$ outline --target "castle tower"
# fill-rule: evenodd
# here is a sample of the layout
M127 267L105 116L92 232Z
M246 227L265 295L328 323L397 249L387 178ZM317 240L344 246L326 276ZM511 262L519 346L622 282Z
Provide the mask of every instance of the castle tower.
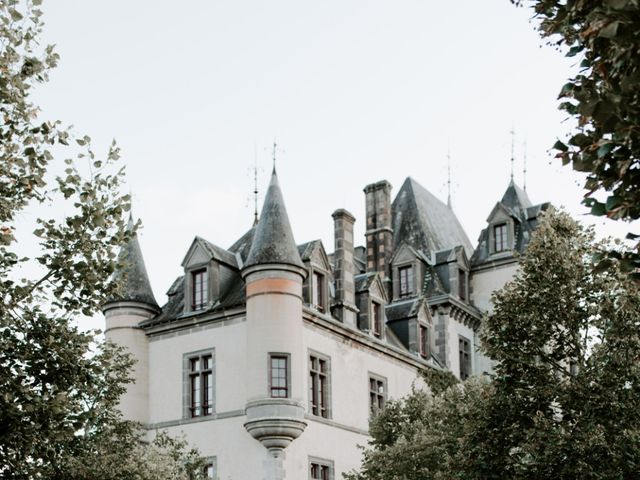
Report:
M124 347L136 360L131 373L134 383L128 385L126 391L120 399L120 409L125 419L139 422L143 424L148 423L148 340L143 330L138 327L139 323L155 316L160 310L152 292L140 246L136 234L122 249L119 258L124 264L124 268L116 273L122 284L121 294L116 298L110 299L103 307L106 325L105 332L106 340ZM133 221L130 216L128 227L130 231L133 227Z
M302 283L306 274L294 240L276 173L274 169L250 251L241 273L246 283L247 381L246 430L268 449L272 456L265 466L270 469L281 465L282 451L306 429L304 402L305 358L303 353L302 292ZM280 478L277 473L266 478Z

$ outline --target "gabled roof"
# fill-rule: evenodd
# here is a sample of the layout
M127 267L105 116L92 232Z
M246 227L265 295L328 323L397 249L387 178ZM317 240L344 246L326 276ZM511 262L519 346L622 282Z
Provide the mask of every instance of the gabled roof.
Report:
M119 260L123 263L124 267L115 273L115 279L122 282L122 287L121 294L109 301L131 301L143 303L155 308L160 309L153 294L138 239L135 233L129 242L123 246L119 254ZM130 215L127 229L132 232L134 225L133 218Z
M195 248L200 247L208 256L235 268L238 268L237 260L234 254L212 243L201 237L196 236L193 241L186 254L182 263L183 267Z
M438 199L409 176L403 184L392 205L392 222L394 247L404 241L418 250L426 253L441 250L445 250L460 245L466 250L468 258L473 254L473 248L468 238L454 212L444 203Z
M277 175L274 169L264 202L259 221L256 227L254 238L244 268L260 264L286 264L302 268L303 266L293 236L278 180Z

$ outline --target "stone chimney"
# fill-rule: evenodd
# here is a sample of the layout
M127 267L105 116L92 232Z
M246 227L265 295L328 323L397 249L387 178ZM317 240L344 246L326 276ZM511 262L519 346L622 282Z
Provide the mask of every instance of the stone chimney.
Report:
M357 308L355 304L354 261L354 226L355 218L351 213L343 209L338 209L332 215L334 222L334 236L335 240L334 253L334 262L335 296L336 302L333 307L333 314L344 323L355 328L357 327Z
M368 185L364 188L366 203L366 224L367 272L379 272L388 290L390 282L390 263L392 252L391 203L391 184L385 180Z

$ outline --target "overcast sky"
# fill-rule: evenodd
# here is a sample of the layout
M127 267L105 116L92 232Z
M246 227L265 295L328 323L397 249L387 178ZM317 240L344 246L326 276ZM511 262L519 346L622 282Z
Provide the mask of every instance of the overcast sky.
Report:
M249 1L233 0L145 1L50 0L45 2L46 42L55 43L62 60L47 85L39 89L35 98L46 116L74 124L77 131L91 135L100 153L114 137L121 147L134 200L134 215L142 219L141 245L157 300L161 305L195 234L226 249L252 225L254 151L258 159L260 201L268 183L273 138L279 143L278 172L295 238L298 243L320 238L328 251L333 251L332 211L344 207L356 216L356 242L364 244L364 185L383 179L391 181L394 196L408 175L446 202L447 149L451 155L454 209L474 245L490 211L506 189L510 176L511 128L515 128L515 182L523 185L523 141L527 143L527 190L534 204L549 200L585 220L580 178L549 157L548 149L569 126L557 108L557 93L575 68L571 61L541 41L526 10L513 7L508 0L464 0L441 2L422 0L291 0ZM600 232L625 235L628 225L598 226Z

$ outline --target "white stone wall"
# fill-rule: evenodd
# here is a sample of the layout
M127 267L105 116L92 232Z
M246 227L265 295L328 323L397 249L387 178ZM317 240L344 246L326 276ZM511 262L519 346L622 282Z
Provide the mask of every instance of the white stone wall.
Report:
M246 418L242 412L247 400L246 377L267 377L267 362L265 358L263 371L246 372L246 322L239 318L225 325L221 322L181 332L151 338L149 345L150 374L149 381L151 438L156 429L166 429L173 435L185 434L191 444L199 449L204 456L216 457L219 477L225 480L261 479L268 451L248 434L243 426ZM360 467L361 451L356 445L366 445L369 415L369 373L387 378L387 399L402 397L410 392L412 384L423 386L414 367L326 330L305 322L303 330L302 358L297 367L305 372L301 386L296 388L302 395L304 406L308 409L308 351L312 350L330 358L331 419L322 419L307 415L308 426L304 433L286 449L283 461L287 479L305 480L308 476L308 462L310 456L334 461L334 478L340 480L342 473ZM183 363L184 353L215 348L215 414L212 418L196 419L183 419ZM287 351L287 347L280 343L277 349ZM266 345L272 341L265 338Z
M518 267L518 263L509 263L507 264L485 269L474 272L471 279L472 285L472 300L476 307L483 311L489 312L493 309L490 300L491 295L494 291L503 287L507 282L511 280L517 271Z

